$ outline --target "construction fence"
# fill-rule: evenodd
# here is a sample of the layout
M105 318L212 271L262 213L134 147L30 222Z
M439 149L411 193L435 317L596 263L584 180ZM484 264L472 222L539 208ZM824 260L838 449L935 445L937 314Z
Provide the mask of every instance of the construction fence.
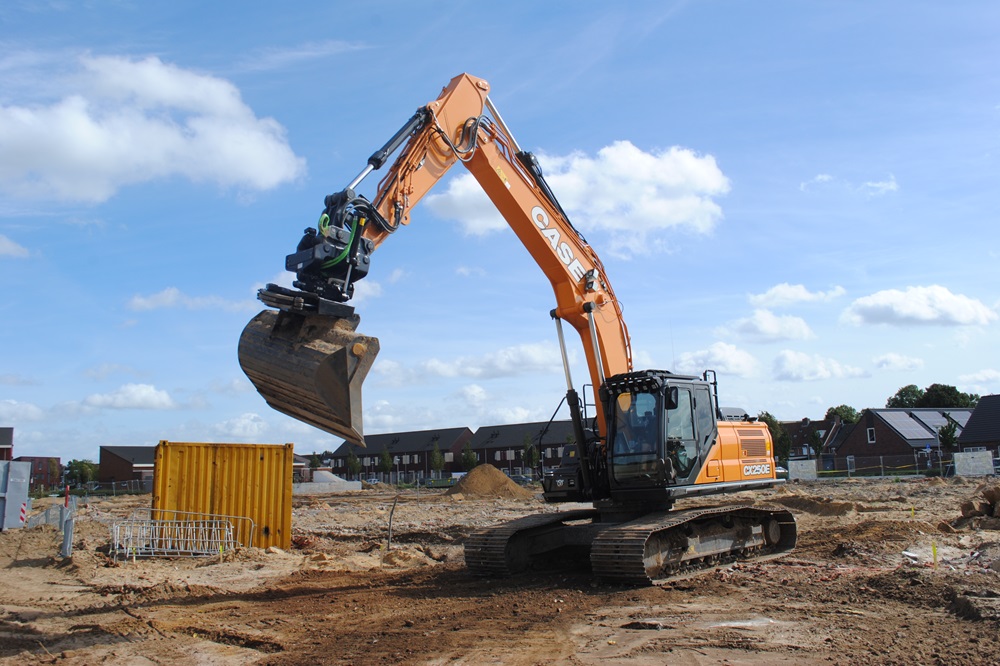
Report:
M962 453L939 455L936 449L931 451L921 450L909 455L824 457L814 461L795 461L799 464L815 464L817 478L844 477L880 477L914 475L930 476L934 475L951 476L955 474L955 459L972 454ZM985 472L990 474L990 461L986 460ZM1000 461L992 460L994 467L1000 467Z

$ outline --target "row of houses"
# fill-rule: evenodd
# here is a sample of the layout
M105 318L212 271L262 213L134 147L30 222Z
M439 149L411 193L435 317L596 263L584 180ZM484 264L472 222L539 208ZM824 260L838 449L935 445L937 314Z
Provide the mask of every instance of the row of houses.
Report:
M866 466L931 468L949 461L953 452L990 451L994 459L1000 462L1000 394L980 397L976 408L888 408L865 409L856 423L846 424L838 417L817 421L786 422L781 424L791 441L791 459L821 458L824 470L854 470L859 465ZM940 430L953 427L958 440L952 450L941 443Z
M484 426L474 432L467 427L449 428L368 435L365 448L345 442L325 462L334 474L345 477L382 478L384 451L392 462L391 478L411 482L466 471L471 466L462 459L467 456L474 459L474 464L489 463L510 475L532 475L541 467L556 466L561 459L566 447L574 442L572 422L556 421ZM350 473L349 460L354 456L361 464L360 472L356 475ZM436 449L441 455L442 468L439 474L434 468L432 457ZM526 456L528 446L538 452L537 466Z
M464 427L367 435L365 448L345 443L321 460L314 461L311 456L294 455L293 473L297 481L309 481L316 464L338 476L350 480L374 478L389 481L419 482L426 478L467 471L463 455L475 456L475 464L488 462L511 475L532 473L530 462L525 459L525 445L529 443L538 450L540 464L551 466L557 464L567 445L573 441L571 421L554 421L481 427L476 432ZM156 447L148 446L102 446L100 450L99 473L98 480L103 483L119 483L124 481L152 479ZM435 470L432 458L434 450L440 452L443 465L440 471ZM354 455L361 466L356 474L350 473L348 460ZM392 463L390 472L383 468L383 452L387 453Z
M989 451L1000 463L1000 395L981 396L976 408L880 408L864 410L856 424L846 424L838 417L817 421L805 420L780 423L791 442L790 459L820 458L824 470L850 470L877 464L883 468L904 467L929 468L947 461L954 451ZM462 457L474 457L474 464L489 463L511 475L533 474L540 468L555 467L574 440L571 421L559 421L483 426L474 431L466 427L447 428L368 435L364 448L345 442L319 463L343 479L370 478L413 482L468 470L469 462ZM104 484L152 479L155 451L154 446L101 446L98 480ZM32 486L56 487L61 481L62 468L58 458L20 457L32 463ZM310 480L310 468L317 464L311 457L295 456L294 472L298 480ZM13 428L0 428L0 460L11 460ZM953 425L958 438L953 452L940 442L940 428ZM537 450L538 464L526 458L527 445ZM441 454L442 469L438 472L432 459L435 451ZM352 474L350 459L356 458L361 468ZM387 473L383 464L387 456L392 468Z

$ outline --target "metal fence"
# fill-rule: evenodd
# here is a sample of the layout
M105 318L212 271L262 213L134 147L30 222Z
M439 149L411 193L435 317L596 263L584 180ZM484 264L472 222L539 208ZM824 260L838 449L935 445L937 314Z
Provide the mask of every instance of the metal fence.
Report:
M30 528L45 524L56 526L61 531L67 512L72 515L76 512L78 498L75 496L70 496L67 508L63 503L47 507L44 511L28 517L25 522L24 528Z
M246 517L154 509L136 509L127 520L113 522L111 553L114 559L146 557L196 557L219 556L240 546L247 546L252 543L255 527L254 521Z
M882 476L909 475L933 473L943 474L952 461L937 456L935 450L930 456L921 451L910 455L825 457L818 464L818 474L820 478L834 476Z
M196 557L219 556L237 547L233 535L233 524L227 520L148 520L130 519L114 523L112 529L112 554L114 559L133 557L181 556Z

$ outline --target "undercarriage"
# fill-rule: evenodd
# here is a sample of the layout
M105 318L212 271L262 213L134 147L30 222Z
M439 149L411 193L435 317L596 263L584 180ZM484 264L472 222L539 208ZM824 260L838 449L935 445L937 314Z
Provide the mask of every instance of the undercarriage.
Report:
M651 513L625 522L604 522L598 509L580 510L531 516L472 533L465 543L466 566L477 576L510 576L546 562L586 558L594 575L602 579L637 585L655 584L735 561L759 561L778 557L792 550L796 540L796 525L791 513L782 507L750 504L738 504Z

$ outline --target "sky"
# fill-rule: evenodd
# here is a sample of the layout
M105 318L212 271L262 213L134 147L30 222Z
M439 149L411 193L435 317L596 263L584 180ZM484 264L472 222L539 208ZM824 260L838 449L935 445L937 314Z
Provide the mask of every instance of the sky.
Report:
M879 407L903 385L942 383L982 395L1000 392L1000 230L1000 5L991 1L667 0L477 3L464 1L244 3L10 0L0 5L0 426L14 427L14 454L97 460L99 447L172 441L294 443L298 453L336 449L341 440L271 410L241 372L236 352L241 329L263 306L254 295L266 282L291 283L283 261L322 210L324 196L345 187L387 138L463 71L491 82L490 96L520 145L537 154L557 198L602 259L631 333L636 366L696 374L717 370L721 404L786 419L820 419L831 406ZM459 165L413 211L411 224L380 246L354 301L364 334L379 337L382 350L364 386L364 430L372 433L548 420L565 393L548 280ZM576 388L589 381L579 340L568 338ZM371 197L376 176L359 188Z

